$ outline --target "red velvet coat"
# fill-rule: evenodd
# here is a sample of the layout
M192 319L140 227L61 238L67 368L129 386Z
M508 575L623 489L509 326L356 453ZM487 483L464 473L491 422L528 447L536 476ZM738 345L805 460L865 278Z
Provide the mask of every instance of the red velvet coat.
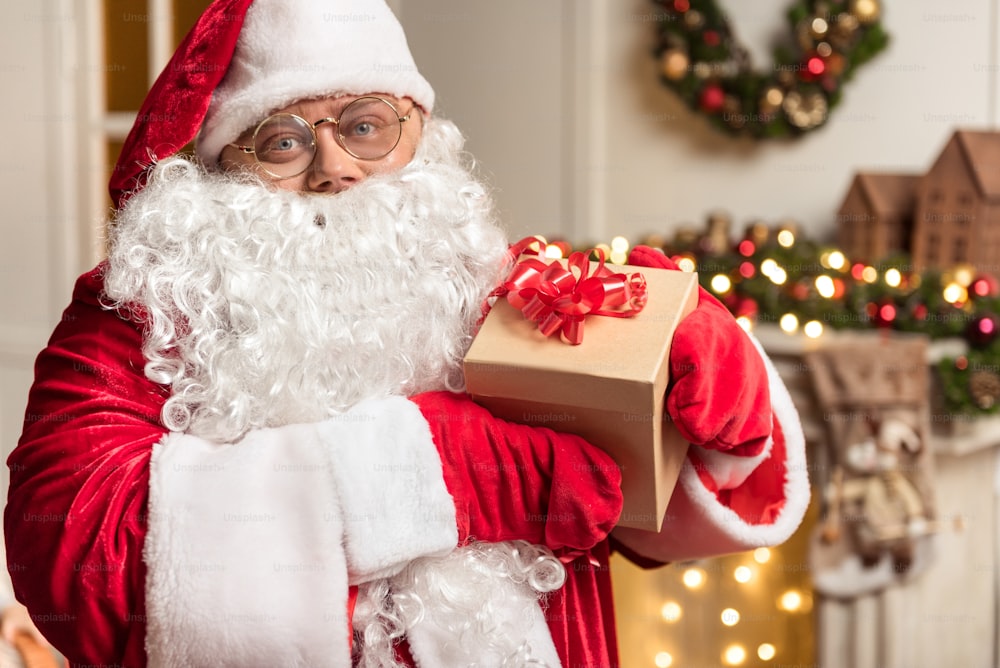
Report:
M8 460L12 481L4 520L8 560L17 598L25 603L39 628L74 664L145 666L147 561L142 556L147 529L151 453L167 434L158 417L168 390L144 378L140 326L101 306L102 280L99 269L80 277L71 302L36 365L36 380L30 392L22 439ZM486 541L521 539L548 545L569 560L567 585L550 598L545 617L564 666L609 666L618 665L608 563L611 542L608 537L621 509L618 470L604 453L575 437L497 421L462 397L433 392L412 399L426 419L440 455L445 484L454 501L459 543L471 536ZM687 547L703 553L721 553L784 540L798 524L808 499L801 440L794 412L784 410L766 447L733 456L748 470L730 485L709 452L703 460L696 451L668 511L668 523L661 535L619 534L628 555L660 561L690 557ZM476 422L442 419L455 410L475 415Z

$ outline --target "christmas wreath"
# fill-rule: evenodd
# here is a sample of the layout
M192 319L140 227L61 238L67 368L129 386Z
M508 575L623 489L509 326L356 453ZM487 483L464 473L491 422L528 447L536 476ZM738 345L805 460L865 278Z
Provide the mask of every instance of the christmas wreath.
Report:
M657 54L662 82L680 96L689 107L708 116L714 125L732 134L764 138L795 137L823 125L841 97L843 85L858 68L887 46L888 38L881 25L879 0L800 0L787 11L793 40L774 49L774 64L769 71L753 70L748 52L736 38L724 11L712 0L652 0L659 8Z

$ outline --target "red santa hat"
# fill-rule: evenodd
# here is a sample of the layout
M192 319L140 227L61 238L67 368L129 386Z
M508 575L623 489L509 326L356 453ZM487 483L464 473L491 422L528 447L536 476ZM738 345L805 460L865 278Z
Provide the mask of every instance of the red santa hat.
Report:
M121 206L131 193L142 187L146 172L153 162L171 156L197 137L197 156L208 165L215 165L223 148L264 116L297 100L340 94L380 93L413 99L427 114L433 109L434 91L417 70L400 23L383 0L215 0L198 20L152 87L125 142L108 187L116 206Z

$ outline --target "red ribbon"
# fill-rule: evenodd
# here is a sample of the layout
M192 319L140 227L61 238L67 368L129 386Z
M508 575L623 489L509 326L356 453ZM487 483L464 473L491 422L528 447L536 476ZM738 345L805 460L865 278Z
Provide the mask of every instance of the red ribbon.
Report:
M648 299L645 278L639 273L627 274L617 273L606 267L603 249L596 249L599 262L593 273L586 253L576 252L570 254L566 268L558 260L547 264L536 256L520 259L499 292L531 321L537 323L539 330L546 336L560 334L569 344L578 345L583 341L583 321L588 314L615 317L632 317L641 311ZM533 237L515 244L514 249L525 249Z

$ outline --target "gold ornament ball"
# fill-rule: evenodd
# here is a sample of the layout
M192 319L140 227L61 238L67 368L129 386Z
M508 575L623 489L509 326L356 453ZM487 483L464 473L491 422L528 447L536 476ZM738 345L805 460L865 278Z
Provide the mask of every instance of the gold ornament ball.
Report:
M786 116L791 124L803 130L811 129L820 125L826 120L828 111L827 101L823 95L817 92L802 93L798 91L792 91L785 95L782 106Z
M828 23L824 18L818 16L812 18L809 24L811 36L815 39L821 39L825 37L828 31L829 26Z
M783 69L777 72L776 78L779 84L786 88L790 88L796 85L797 81L796 74L790 69Z
M705 80L712 76L713 72L713 65L707 62L702 61L694 64L692 69L695 76L699 79Z
M826 59L826 72L838 78L843 73L846 63L844 56L838 53L834 53Z
M704 18L701 12L692 9L685 13L683 19L685 26L689 29L700 29L704 23Z
M978 370L970 374L969 383L969 392L977 406L984 410L988 410L994 406L1000 398L1000 376L990 371Z
M683 78L686 74L689 68L690 63L687 55L684 51L677 49L670 49L663 53L661 64L663 73L667 78L675 81Z
M862 23L871 23L878 19L880 14L880 8L878 0L852 0L850 7L850 12Z
M780 108L783 102L784 96L783 90L777 86L769 86L763 93L759 102L759 109L762 114L772 114Z
M846 39L851 39L860 27L860 23L857 17L853 14L845 12L837 16L831 32L834 35Z

